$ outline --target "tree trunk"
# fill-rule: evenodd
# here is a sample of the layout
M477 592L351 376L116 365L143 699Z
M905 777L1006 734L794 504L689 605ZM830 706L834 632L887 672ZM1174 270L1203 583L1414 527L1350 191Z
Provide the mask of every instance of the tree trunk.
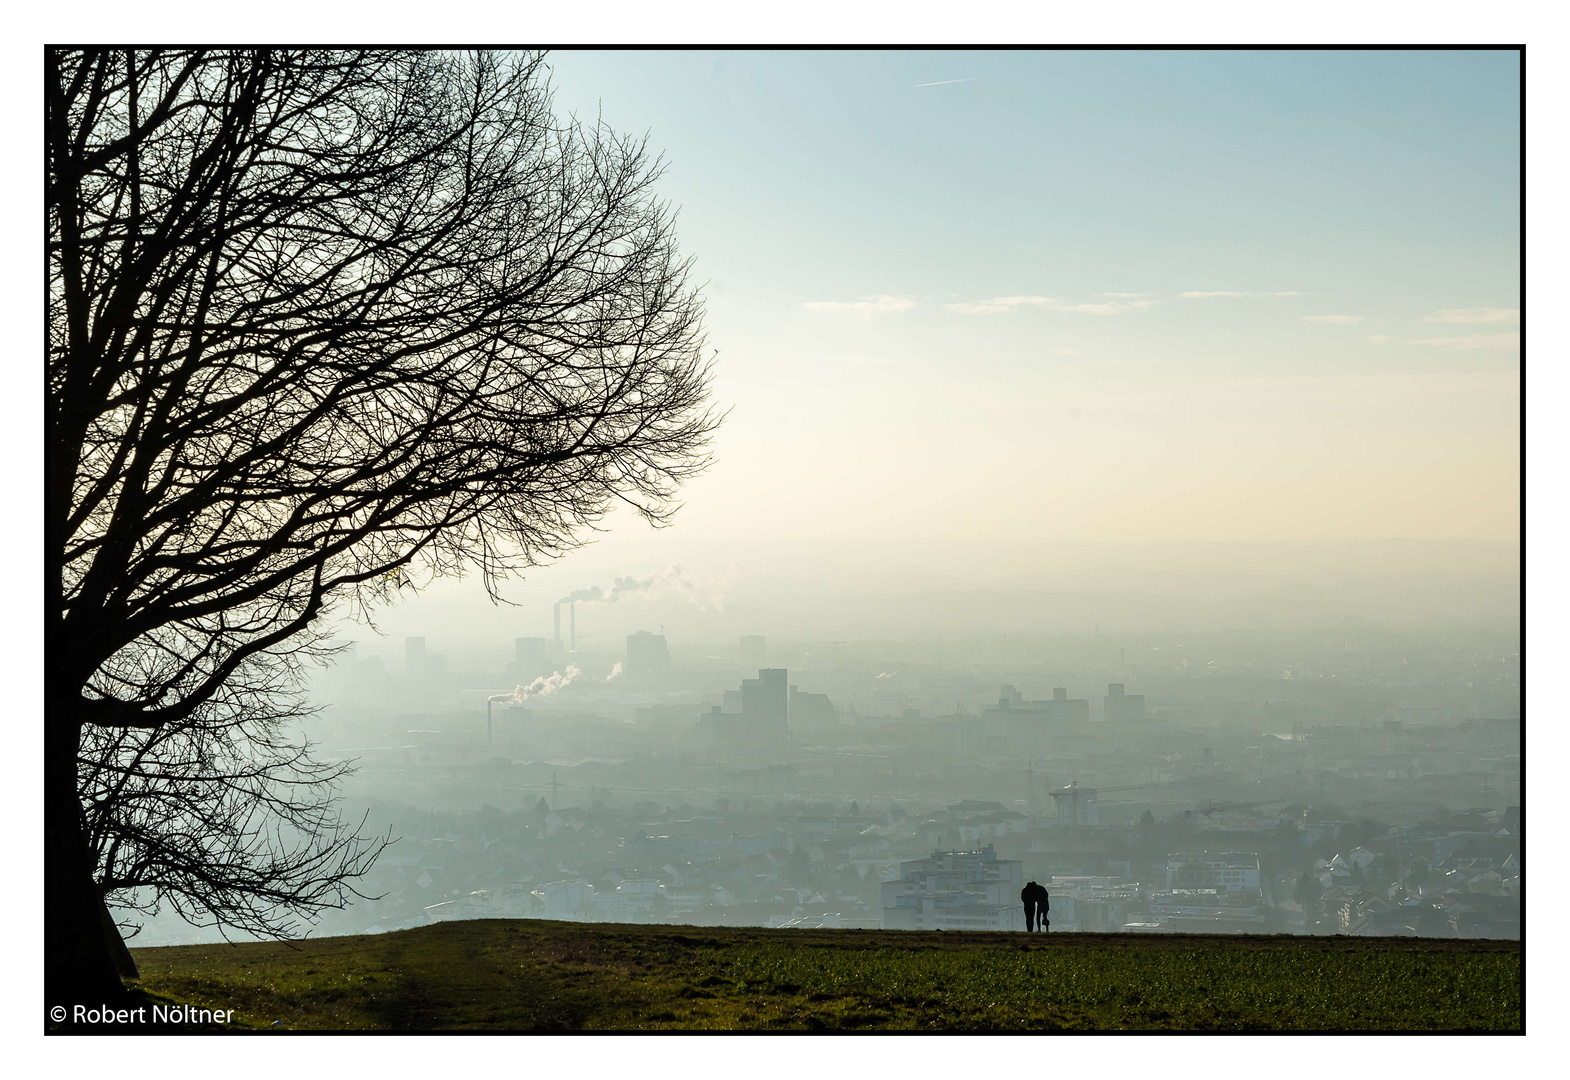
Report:
M105 902L102 890L94 888L99 900L99 908L104 931L118 975L123 979L139 979L139 971L131 954Z
M45 1006L96 1006L117 1004L126 997L110 938L112 934L122 951L125 947L107 914L92 874L76 784L76 763L78 728L52 709L46 725L45 770Z

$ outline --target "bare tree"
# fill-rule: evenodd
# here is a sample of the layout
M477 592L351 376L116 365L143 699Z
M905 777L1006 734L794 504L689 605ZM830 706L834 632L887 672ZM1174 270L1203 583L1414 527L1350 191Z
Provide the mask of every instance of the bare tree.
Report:
M317 643L307 640L252 659L190 717L153 728L88 727L83 732L78 771L87 838L99 892L124 926L169 907L190 921L262 935L293 936L327 907L341 907L360 894L352 882L370 867L389 841L364 838L342 820L333 803L337 784L351 769L349 763L314 762L295 721L310 713L300 689L301 659L319 651ZM119 956L122 975L136 973L127 951Z
M479 572L493 596L505 574L560 556L618 500L657 525L669 518L678 484L704 466L712 428L699 298L674 242L671 213L652 193L662 168L641 143L596 125L554 119L543 58L418 51L51 51L46 74L48 341L46 384L46 981L52 1002L118 990L98 886L149 880L213 914L310 901L357 867L353 838L289 797L288 779L332 779L281 748L295 653L332 604L359 616L393 597L412 575ZM165 808L230 825L204 844L180 846ZM270 834L249 809L274 812L285 827ZM253 751L276 770L245 771ZM225 862L243 847L261 860Z

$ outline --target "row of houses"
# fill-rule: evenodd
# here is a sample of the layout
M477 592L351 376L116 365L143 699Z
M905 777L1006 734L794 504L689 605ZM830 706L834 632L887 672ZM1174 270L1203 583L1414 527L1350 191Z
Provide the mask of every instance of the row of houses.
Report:
M1354 895L1337 895L1326 900L1322 907L1325 921L1333 932L1359 936L1394 936L1472 938L1518 938L1520 934L1520 903L1518 897L1477 895L1392 899L1364 891Z

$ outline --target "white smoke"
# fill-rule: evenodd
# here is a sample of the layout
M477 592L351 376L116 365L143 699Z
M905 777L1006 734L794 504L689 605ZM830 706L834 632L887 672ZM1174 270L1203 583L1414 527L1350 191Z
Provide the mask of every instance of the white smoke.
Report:
M607 682L612 681L620 676L623 672L622 662L618 661L610 672L606 677Z
M739 568L734 566L722 577L699 581L677 563L660 573L641 578L626 576L617 577L608 589L598 585L574 590L557 603L564 604L576 602L595 603L616 603L623 595L642 594L655 598L664 590L678 593L700 610L723 611L725 593L734 581Z
M528 685L518 685L511 693L493 696L487 699L490 702L516 706L522 704L530 699L553 694L566 687L581 674L581 669L569 664L564 672L554 672L549 676L540 676Z

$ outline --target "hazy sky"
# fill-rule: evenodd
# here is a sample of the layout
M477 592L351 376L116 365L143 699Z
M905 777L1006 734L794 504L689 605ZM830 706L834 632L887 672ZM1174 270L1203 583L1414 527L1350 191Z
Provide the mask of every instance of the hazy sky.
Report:
M660 534L620 517L596 546L533 578L529 592L608 582L610 573L650 574L676 561L720 591L761 575L928 571L970 585L1002 585L1039 566L1032 552L1175 542L1519 538L1519 67L1515 53L887 52L679 52L553 53L557 106L648 137L670 164L660 192L680 209L678 235L707 291L709 340L718 353L716 401L732 413L714 445L715 467L689 486L676 525ZM431 600L471 589L441 585Z

